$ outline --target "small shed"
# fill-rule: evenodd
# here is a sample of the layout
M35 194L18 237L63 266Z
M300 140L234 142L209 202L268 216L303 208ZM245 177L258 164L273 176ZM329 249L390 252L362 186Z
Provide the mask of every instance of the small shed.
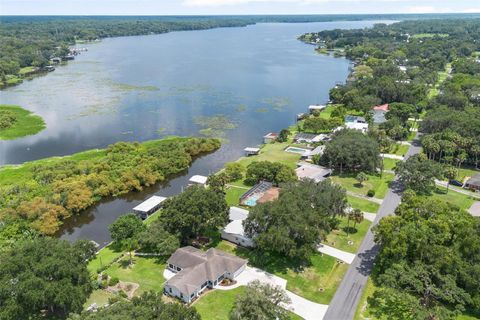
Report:
M480 173L477 173L472 177L467 180L464 187L475 191L480 191Z
M51 59L52 63L57 64L61 63L61 58L58 57L54 57Z
M208 177L200 175L193 175L189 180L189 185L201 185L206 186L208 178Z
M133 208L133 212L140 216L142 219L146 219L149 215L153 213L159 209L164 201L168 198L165 197L157 196L153 196Z
M326 107L326 105L314 104L316 105L310 105L309 108L309 112L312 113L316 111L320 111L319 112L325 109Z
M248 147L244 149L245 153L245 154L247 157L253 155L258 155L260 150L260 148L250 147Z
M278 134L276 133L271 132L267 134L263 137L264 139L264 143L267 144L273 142L278 138Z

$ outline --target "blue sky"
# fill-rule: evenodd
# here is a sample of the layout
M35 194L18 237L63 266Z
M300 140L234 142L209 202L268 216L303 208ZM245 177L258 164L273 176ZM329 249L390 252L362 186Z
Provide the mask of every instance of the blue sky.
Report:
M179 15L212 14L316 14L371 13L429 13L480 12L480 0L474 0L0 0L0 14L5 15L99 15Z

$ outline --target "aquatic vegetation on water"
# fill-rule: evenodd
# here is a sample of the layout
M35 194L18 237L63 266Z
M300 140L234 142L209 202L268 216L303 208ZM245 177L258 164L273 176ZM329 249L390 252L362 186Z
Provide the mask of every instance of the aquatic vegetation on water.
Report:
M291 105L291 101L289 98L281 97L270 97L272 98L266 98L261 100L262 104L266 104L272 108L277 111L282 111L287 107Z
M255 111L259 113L264 113L268 112L268 109L266 108L257 108Z
M235 110L238 112L243 112L247 110L247 106L243 104L242 104L238 106Z
M225 136L225 131L233 129L238 126L224 115L215 115L213 116L200 116L194 118L194 123L204 128L198 131L202 135L209 137L217 137L221 138Z

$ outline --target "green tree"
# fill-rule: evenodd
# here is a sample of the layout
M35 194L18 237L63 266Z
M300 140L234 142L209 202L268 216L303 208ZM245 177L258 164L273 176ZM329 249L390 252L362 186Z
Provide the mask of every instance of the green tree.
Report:
M334 134L331 141L326 144L324 152L320 158L314 158L314 161L320 164L338 169L340 172L347 171L357 172L362 171L371 173L375 173L378 167L380 167L381 161L378 143L371 137L364 134L357 130L341 130Z
M296 174L294 170L288 166L279 162L259 161L255 161L247 166L246 177L246 183L250 184L254 184L259 182L263 180L271 182L277 185L287 182L294 181L297 179Z
M72 315L68 320L124 320L131 319L154 320L200 320L201 318L195 308L186 306L178 303L167 303L162 300L162 294L151 291L142 293L139 297L134 297L131 301L123 300L117 302L107 307L103 307L96 311L86 311L80 314Z
M447 194L449 190L450 181L456 179L456 178L458 174L458 169L452 166L447 166L443 168L444 175L447 179Z
M228 220L228 207L224 195L211 189L207 189L201 186L190 186L183 193L171 198L166 201L162 213L161 220L166 231L170 233L178 236L182 244L186 244L189 240L198 236L206 235L210 231L215 231L224 226Z
M246 286L245 291L237 296L234 306L230 313L229 320L269 319L286 320L290 319L289 312L282 306L290 303L291 301L284 290L279 287L276 287L269 284L263 284L256 280L251 282Z
M229 178L229 182L234 181L241 179L242 179L245 168L241 163L237 162L231 162L226 164L225 165L225 172Z
M119 243L125 240L134 238L140 233L146 229L145 225L139 217L134 214L128 214L120 217L112 223L109 227L110 234L113 241Z
M170 233L165 230L161 220L157 220L152 222L146 230L139 234L138 238L139 248L142 252L159 254L164 257L170 256L176 249L180 247L180 243L178 237Z
M226 184L229 182L229 177L225 172L221 172L217 174L212 174L208 176L207 183L210 189L211 189L218 192L224 193Z
M287 129L282 129L279 134L276 140L279 142L285 142L287 141L290 134L290 131Z
M356 177L356 179L360 185L361 186L363 186L363 182L368 181L368 176L367 174L363 172L359 172Z
M415 155L402 162L398 163L395 169L395 173L399 176L399 180L404 184L406 188L410 188L420 194L431 194L431 193L435 187L435 179L441 179L443 175L441 167L433 161L429 160L423 155Z
M0 253L0 319L40 319L46 316L53 319L63 319L71 312L79 312L83 309L83 305L92 291L89 271L87 269L87 261L94 257L94 245L88 241L80 241L72 245L67 242L51 238L37 238L32 240L27 240L16 243L11 250Z
M306 261L316 250L320 243L337 223L336 215L344 215L347 204L346 199L346 193L344 189L328 180L317 183L307 179L300 182L284 184L278 200L258 205L252 208L244 224L246 234L254 240L258 249L267 252L275 252L290 258L297 259L302 262Z
M463 210L442 201L425 197L415 196L411 191L404 196L400 205L396 211L396 215L383 218L373 230L376 243L380 244L380 251L377 257L373 277L376 284L412 295L418 302L417 307L429 316L424 319L449 319L445 316L447 309L462 311L466 308L470 308L475 311L480 310L480 306L478 298L480 293L480 270L478 266L480 259L480 239L477 234L480 227L480 221Z

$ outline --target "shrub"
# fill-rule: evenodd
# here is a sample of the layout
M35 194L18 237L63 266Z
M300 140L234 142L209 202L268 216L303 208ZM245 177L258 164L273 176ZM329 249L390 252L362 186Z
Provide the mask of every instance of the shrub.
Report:
M118 277L112 277L109 281L109 286L114 286L119 283L119 281Z
M375 195L375 190L371 189L369 191L368 189L367 196L370 197L374 197Z

